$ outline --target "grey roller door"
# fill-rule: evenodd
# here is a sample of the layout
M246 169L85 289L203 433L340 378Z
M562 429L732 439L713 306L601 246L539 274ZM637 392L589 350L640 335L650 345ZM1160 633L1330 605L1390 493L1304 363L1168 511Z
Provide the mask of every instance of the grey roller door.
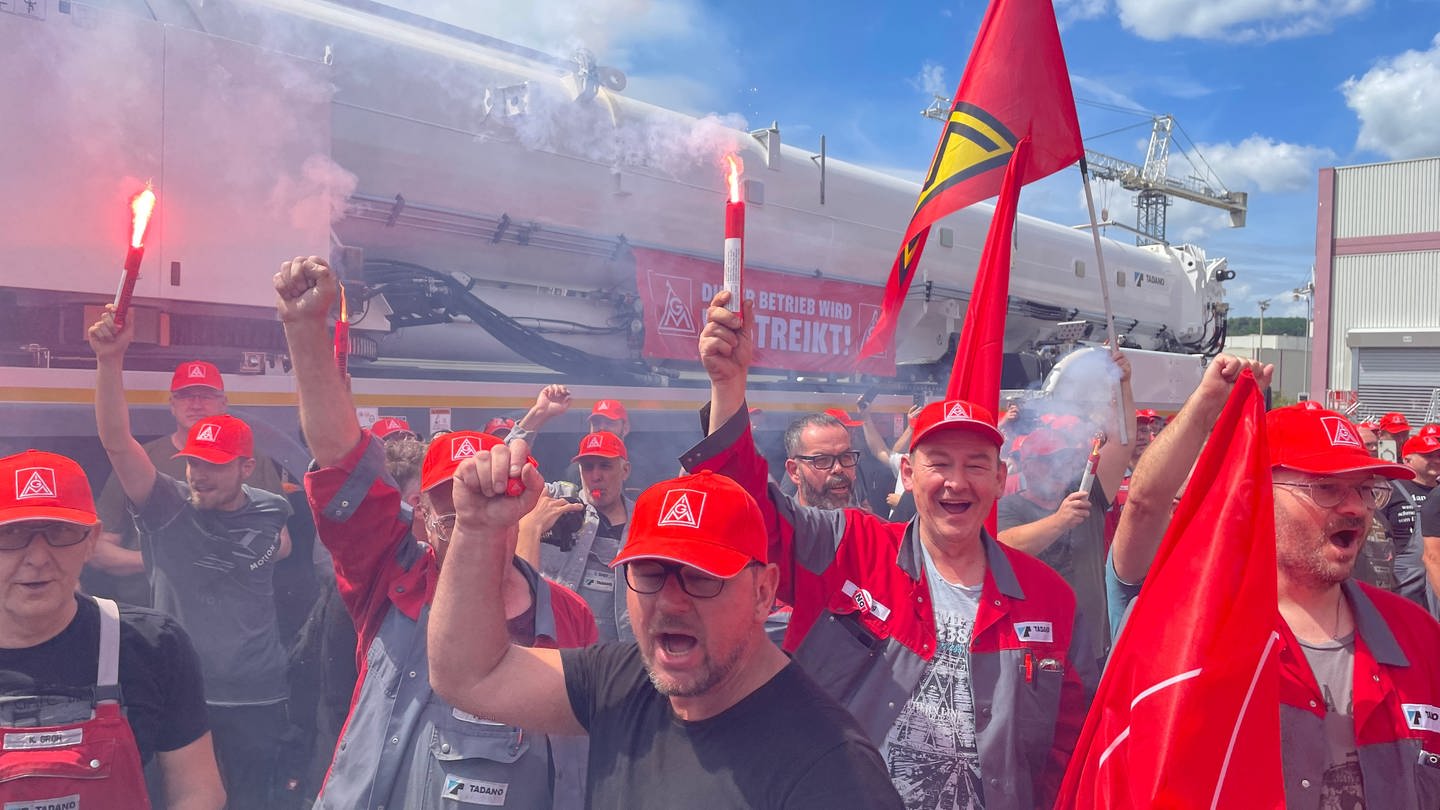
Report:
M1393 411L1402 412L1413 426L1417 427L1425 422L1434 390L1440 387L1440 348L1363 347L1356 349L1357 377L1357 391L1363 415L1374 416Z

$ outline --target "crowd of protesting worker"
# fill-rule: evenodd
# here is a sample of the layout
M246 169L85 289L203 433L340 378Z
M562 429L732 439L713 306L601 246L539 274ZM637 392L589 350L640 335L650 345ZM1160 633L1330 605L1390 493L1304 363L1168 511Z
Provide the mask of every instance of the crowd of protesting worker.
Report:
M170 386L174 431L142 444L132 430L122 370L132 334L107 312L88 331L95 356L95 427L111 468L108 480L89 480L75 459L39 449L0 458L0 800L9 808L541 808L882 808L992 810L1096 806L1078 791L1123 757L1124 732L1103 740L1101 756L1081 755L1112 709L1096 697L1103 673L1141 646L1166 656L1167 592L1146 578L1187 570L1176 536L1238 529L1193 504L1248 500L1264 507L1247 518L1273 564L1273 602L1252 618L1271 638L1276 686L1253 707L1279 728L1272 775L1287 808L1440 808L1440 470L1440 425L1411 425L1398 413L1365 424L1305 402L1263 412L1252 436L1234 428L1235 403L1270 384L1270 366L1220 354L1177 414L1136 408L1126 354L1108 349L1098 408L1022 398L999 411L956 398L917 404L892 431L861 402L776 420L746 403L753 337L725 291L711 301L697 351L712 386L688 451L667 459L636 438L623 400L598 399L565 463L541 469L532 454L573 401L563 379L541 387L526 414L426 436L394 415L362 427L330 333L340 282L324 259L295 257L273 279L312 464L299 482L257 451L250 425L229 413L222 374L205 361L181 363ZM1258 457L1265 491L1217 487L1212 457ZM1174 736L1228 738L1241 721L1192 705ZM1112 807L1211 805L1209 795L1160 798L1175 785L1157 777L1154 797L1114 796ZM1177 677L1201 680L1226 667L1214 661ZM1382 440L1398 448L1397 462L1376 454Z

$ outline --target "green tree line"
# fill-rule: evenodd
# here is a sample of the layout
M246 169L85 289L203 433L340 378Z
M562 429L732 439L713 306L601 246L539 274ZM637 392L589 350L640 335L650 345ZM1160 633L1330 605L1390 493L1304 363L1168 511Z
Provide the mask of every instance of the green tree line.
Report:
M1306 319L1302 317L1270 317L1264 319L1264 329L1266 335L1306 336ZM1256 317L1232 317L1228 319L1228 335L1251 335L1259 333L1260 318Z

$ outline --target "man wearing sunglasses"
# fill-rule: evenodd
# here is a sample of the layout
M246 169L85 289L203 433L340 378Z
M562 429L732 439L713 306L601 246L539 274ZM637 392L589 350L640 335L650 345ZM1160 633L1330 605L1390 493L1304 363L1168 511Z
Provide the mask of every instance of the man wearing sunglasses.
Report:
M1411 468L1369 456L1354 425L1338 413L1301 404L1272 410L1265 419L1272 472L1281 628L1279 650L1282 748L1287 808L1356 807L1416 810L1435 808L1440 800L1440 624L1406 598L1355 581L1351 576L1373 511L1384 506L1391 494L1390 481L1414 478Z
M1079 732L1096 668L1084 630L1078 626L1075 595L1055 571L1026 554L1004 547L983 528L1008 475L998 456L1003 439L987 409L959 400L930 403L917 414L901 475L915 499L917 517L908 524L889 523L861 510L805 508L767 484L767 466L753 446L745 403L746 375L753 353L750 304L743 319L727 308L730 293L722 291L712 300L698 350L712 382L708 437L681 458L690 469L714 470L732 477L758 500L769 537L771 559L779 568L779 593L795 607L784 646L817 682L851 711L871 741L879 745L893 781L909 809L1029 810L1051 804Z
M472 803L533 810L579 806L579 770L552 753L555 741L497 717L462 711L433 692L427 673L426 632L439 573L448 567L457 512L452 479L464 461L504 444L494 437L472 431L453 431L432 439L421 466L419 505L412 510L386 469L383 443L359 425L348 384L334 364L329 325L340 287L335 273L322 258L301 257L285 262L274 278L278 309L295 371L302 427L315 461L305 483L319 538L332 555L338 590L358 634L359 683L323 788L313 806L318 810L388 807L397 810L437 810ZM595 621L582 599L569 590L541 579L535 569L515 556L514 536L494 574L503 584L503 595L487 606L509 641L529 647L583 646L596 641Z
M33 450L0 459L0 737L5 741L0 759L0 804L7 808L76 807L149 807L143 767L154 759L162 779L165 799L171 810L219 810L225 803L209 730L199 661L187 635L173 619L161 613L79 594L79 574L101 531L88 480L78 464L65 456Z
M764 622L773 602L778 571L768 564L764 525L757 504L733 481L710 473L684 477L650 486L635 502L627 540L612 565L623 566L629 612L636 643L605 643L582 650L537 650L513 645L496 610L505 590L501 574L518 532L519 519L534 508L544 483L534 466L500 446L465 463L456 473L454 495L457 524L448 563L443 570L430 624L431 678L436 690L460 710L553 734L590 735L587 806L595 808L705 808L709 810L793 810L844 807L896 810L902 807L877 754L850 716L764 636ZM518 473L526 487L520 496L507 496L507 481Z

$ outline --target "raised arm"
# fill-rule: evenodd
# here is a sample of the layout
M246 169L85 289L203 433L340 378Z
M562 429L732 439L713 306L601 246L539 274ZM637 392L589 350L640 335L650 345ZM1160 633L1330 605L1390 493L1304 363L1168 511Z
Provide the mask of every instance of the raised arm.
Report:
M89 328L88 339L97 357L97 370L95 400L96 421L99 436L115 475L128 499L139 506L148 502L156 480L156 468L132 434L123 384L123 369L124 355L133 337L133 319L127 321L123 328L115 327L112 304L107 306L99 321Z
M323 258L313 256L284 262L273 280L277 295L277 312L282 323L296 380L302 429L314 459L320 467L333 466L355 447L362 435L348 383L335 364L330 324L331 312L338 298L339 282L333 270Z
M552 384L544 386L537 395L535 403L525 415L516 423L516 427L528 432L537 432L549 421L567 412L571 405L572 397L568 387L562 384Z
M746 377L753 358L753 343L751 330L754 319L753 303L743 303L743 319L730 308L730 293L724 289L715 294L707 313L706 325L702 331L699 343L700 359L712 382L710 420L707 433L714 433L744 406L746 394Z
M569 702L559 651L512 645L505 623L502 592L503 571L511 564L509 544L521 517L533 509L545 484L535 467L527 463L520 474L526 488L520 496L507 496L511 460L509 448L503 445L478 454L460 465L453 480L456 522L430 614L427 632L431 686L454 707L488 719L542 733L577 735L585 733Z
M868 403L861 403L856 406L860 412L860 417L862 421L862 429L867 446L873 456L883 464L890 465L891 448L887 447L878 429L875 425L869 408Z
M1111 546L1115 573L1124 583L1136 584L1143 580L1169 524L1174 499L1185 481L1241 373L1249 368L1262 388L1269 385L1274 366L1220 354L1210 363L1200 383L1177 414L1145 451L1132 474L1128 496Z

